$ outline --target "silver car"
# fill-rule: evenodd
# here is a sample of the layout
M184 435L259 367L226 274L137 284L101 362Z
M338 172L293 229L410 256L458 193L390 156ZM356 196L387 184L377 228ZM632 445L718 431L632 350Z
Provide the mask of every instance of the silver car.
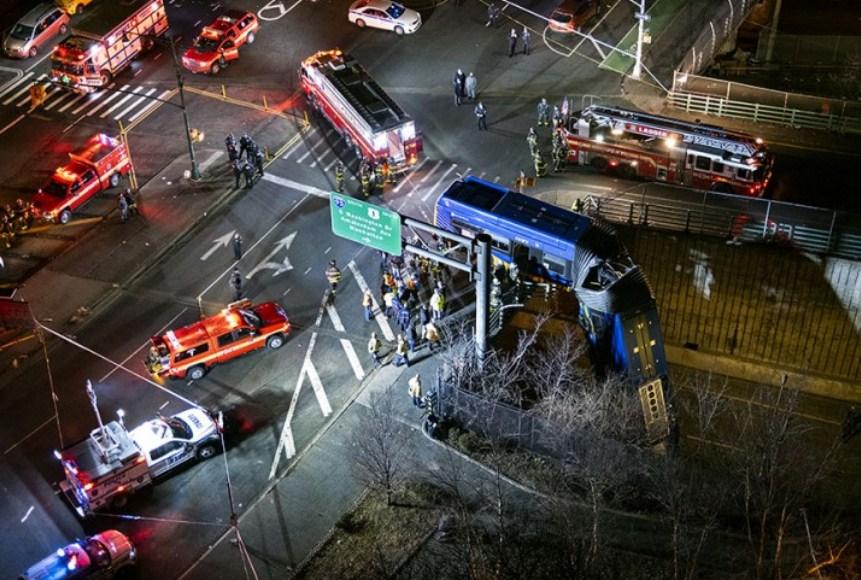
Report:
M58 35L64 35L68 32L69 16L58 7L48 3L41 3L24 15L12 28L3 43L4 52L11 58L26 58L36 56L52 38Z

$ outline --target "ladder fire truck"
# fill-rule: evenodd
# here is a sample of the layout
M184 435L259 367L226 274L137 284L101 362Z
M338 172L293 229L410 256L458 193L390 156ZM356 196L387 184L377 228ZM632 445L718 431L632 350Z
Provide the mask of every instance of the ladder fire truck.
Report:
M629 178L637 177L726 193L760 197L764 194L772 174L773 158L761 139L742 133L728 131L717 126L689 122L620 108L593 105L572 116L564 130L568 146L568 161L582 165L590 165L600 171L615 170Z
M358 157L374 163L388 163L389 170L399 174L415 164L422 146L413 121L383 90L353 58L337 49L319 52L305 59L301 64L300 78L303 89L310 107L324 116L354 149Z
M72 29L73 35L59 44L51 56L52 65L51 78L80 92L92 92L108 85L112 77L127 67L143 51L151 47L154 37L162 34L169 28L163 0L126 0L101 2L84 16Z

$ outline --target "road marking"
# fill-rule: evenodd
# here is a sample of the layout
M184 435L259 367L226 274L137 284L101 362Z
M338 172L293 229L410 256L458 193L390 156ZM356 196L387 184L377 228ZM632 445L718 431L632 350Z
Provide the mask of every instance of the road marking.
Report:
M257 11L258 18L268 21L275 21L282 18L288 14L304 0L296 0L289 8L285 8L282 2L276 0L272 0ZM265 13L270 11L277 11L277 16L264 16Z
M47 111L52 109L61 103L70 96L75 97L76 95L75 93L70 91L66 91L64 95L60 96L59 98L55 100L43 108ZM74 102L82 95L77 95L77 97L70 102Z
M443 161L439 160L440 161L437 161L433 168L431 168L429 172L423 176L423 178L418 182L419 184L420 185L426 182L435 171L442 165Z
M87 96L85 93L81 93L75 98L71 101L66 104L62 107L58 109L58 112L63 112L79 101Z
M213 240L213 246L203 254L200 258L201 261L206 261L210 257L217 251L223 247L225 247L229 244L237 230L231 230L230 232L224 235Z
M310 381L322 413L324 418L328 418L332 413L332 409L320 378L313 363L309 359L306 363L306 373Z
M224 151L221 150L214 152L198 166L201 173L205 172L214 162L224 155Z
M287 159L303 144L303 140L299 138L301 136L297 134L294 139L296 139L291 146L287 149L281 159ZM306 136L306 140L312 136L318 130L315 126Z
M16 448L22 443L46 426L46 425L55 420L56 415L52 415L41 424L26 435L18 441L4 451L4 455L7 454Z
M457 164L453 164L436 182L432 187L428 189L426 193L422 196L421 201L424 202L435 192L442 182L457 166Z
M34 510L34 506L31 505L24 515L21 519L20 522L24 524Z
M117 92L113 92L101 103L86 113L86 116L91 116L100 109L108 104L109 102L118 97L124 93ZM127 90L131 85L125 85L118 90Z
M49 51L34 63L27 69L26 68L26 72L30 72L45 60L50 57L53 53L53 51ZM44 75L42 76L46 76L48 75Z
M0 134L2 134L13 127L19 122L23 119L24 119L26 115L22 114L8 124L0 130Z
M78 114L83 109L99 100L108 94L107 90L103 90L93 93L89 94L89 95L85 93L84 95L92 98L88 98L86 102L71 112L74 115ZM111 83L106 89L110 89L114 87L116 83Z
M270 253L262 260L246 275L246 279L250 280L255 274L263 270L274 270L272 278L293 269L289 259L289 255L285 255L281 262L275 261L271 261L275 254L283 250L288 252L298 232L294 231L285 237L275 243L274 247Z
M149 339L120 362L115 364L113 368L97 381L102 384L105 381L120 368L125 366L125 364L150 344ZM185 307L162 327L156 331L155 336L159 335L165 331L181 316L189 309Z
M352 343L347 339L339 339L350 363L356 378L360 381L365 378L365 374Z
M321 145L325 145L327 143L326 140L327 136L333 132L331 131L320 137L322 138L318 141L307 150L306 153L296 160L296 163L301 163L310 155Z
M171 94L173 90L169 89L164 91L158 95L157 100L148 105L132 116L128 119L129 123L133 122L141 116L147 114L156 108L164 104L162 101L167 95Z
M395 187L393 191L397 194L403 186L408 182L411 181L413 176L417 172L427 163L429 159L425 157L420 163L411 170L405 178L400 181Z
M152 88L142 96L135 101L125 109L119 113L114 117L114 120L119 120L127 114L150 96L158 90L156 88Z
M143 90L143 86L139 86L133 90L131 94L126 95L112 106L101 114L99 117L104 118L110 114L124 103L129 100L133 98L139 91Z
M268 172L262 177L262 179L282 186L286 188L293 189L308 194L327 199L330 197L330 193L316 187L310 186L274 175Z
M25 86L2 102L3 105L7 105L22 95L30 89L29 85L25 84ZM37 83L42 80L46 78L45 74L40 75L40 76L33 80L33 84Z
M307 275L312 269L312 267L308 267L303 273L303 275Z
M168 404L169 406L170 401L165 401L159 408L159 410L163 410Z
M371 298L376 320L385 338L390 341L394 341L395 337L387 319L381 310L372 292L371 293ZM348 265L353 274L356 281L363 293L370 292L370 288L356 265L355 261L350 261Z
M9 86L5 88L1 93L0 91L0 97L2 97L23 83L27 81L34 73L30 72L20 78Z

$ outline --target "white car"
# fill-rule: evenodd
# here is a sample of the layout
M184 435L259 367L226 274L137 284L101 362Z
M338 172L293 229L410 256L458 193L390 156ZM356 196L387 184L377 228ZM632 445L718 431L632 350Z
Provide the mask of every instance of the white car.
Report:
M190 409L171 417L151 420L130 431L129 435L145 457L153 478L160 476L186 462L195 459L207 459L218 453L220 437L215 424L206 413L197 409Z
M400 4L387 0L358 0L349 7L348 20L361 28L370 27L393 31L399 35L415 33L421 27L421 16L417 11L407 8Z

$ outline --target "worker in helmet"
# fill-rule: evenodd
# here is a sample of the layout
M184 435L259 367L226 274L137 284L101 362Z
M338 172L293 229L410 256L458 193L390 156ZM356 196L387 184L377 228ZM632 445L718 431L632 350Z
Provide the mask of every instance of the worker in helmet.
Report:
M340 269L337 266L335 260L331 260L328 267L326 271L326 277L328 282L330 286L331 296L333 298L336 292L337 287L341 280L342 276Z
M345 168L344 164L340 161L338 161L335 167L335 173L336 189L338 193L343 193L344 188L345 174Z

